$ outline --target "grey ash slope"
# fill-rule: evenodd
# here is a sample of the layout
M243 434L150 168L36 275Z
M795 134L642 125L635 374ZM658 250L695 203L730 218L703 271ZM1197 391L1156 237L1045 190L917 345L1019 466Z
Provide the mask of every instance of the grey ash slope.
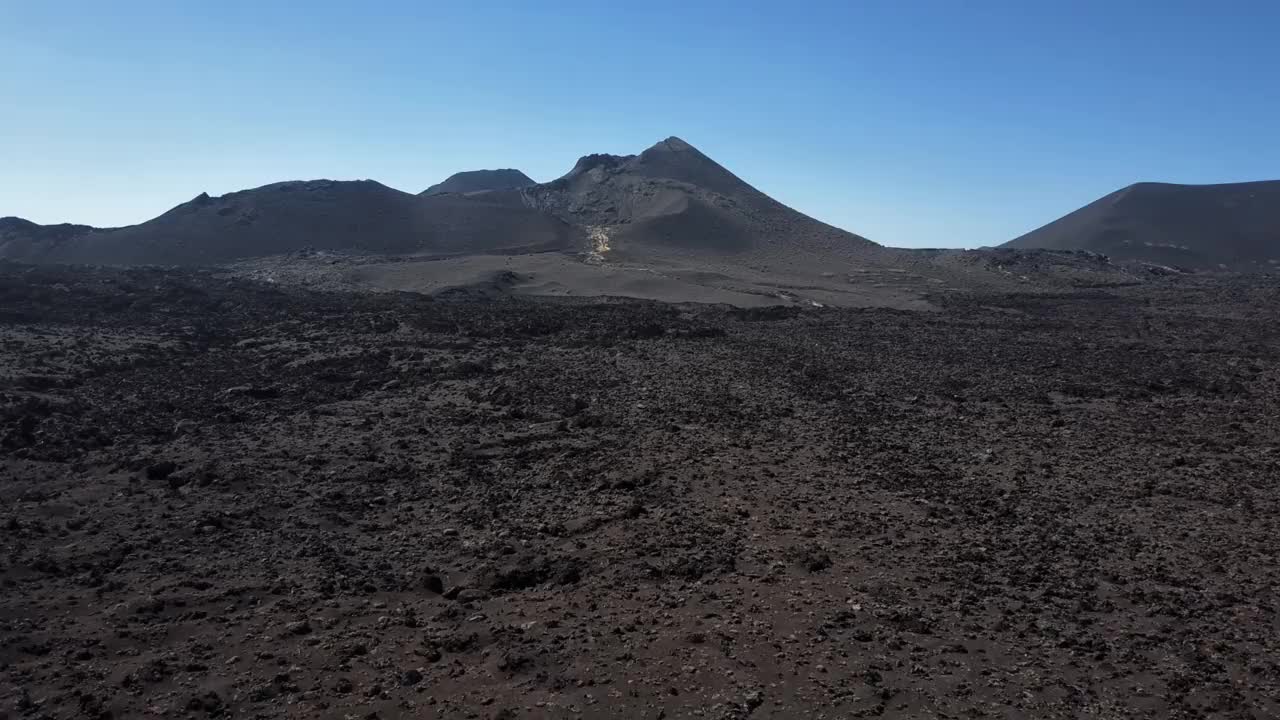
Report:
M1062 250L1091 250L1122 260L1133 260L1203 269L1225 268L1243 270L1271 267L1280 259L1280 180L1209 185L1183 185L1159 183L1140 183L1121 189L1002 246L1010 248L1042 248Z
M102 231L92 231L49 245L25 258L47 262L114 264L210 265L245 258L314 250L372 254L457 254L566 249L580 244L576 230L545 213L460 195L418 197L372 181L287 181L212 198L205 193L141 225Z
M425 196L449 193L468 193L503 190L512 190L534 185L534 181L518 169L497 169L495 170L483 170L467 171L456 173L442 182L428 188L420 194Z

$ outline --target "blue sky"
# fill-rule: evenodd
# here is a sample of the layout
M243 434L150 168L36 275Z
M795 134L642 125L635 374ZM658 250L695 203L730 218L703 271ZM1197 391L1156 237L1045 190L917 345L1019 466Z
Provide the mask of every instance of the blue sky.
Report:
M762 190L809 214L892 246L976 246L1010 239L1123 185L1142 180L1203 183L1280 178L1280 2L1163 0L791 2L429 2L249 2L0 0L0 215L104 225L138 223L204 191L217 194L294 178L371 178L413 193L460 169L516 166L538 180L556 178L587 152L633 153L669 135L679 135Z

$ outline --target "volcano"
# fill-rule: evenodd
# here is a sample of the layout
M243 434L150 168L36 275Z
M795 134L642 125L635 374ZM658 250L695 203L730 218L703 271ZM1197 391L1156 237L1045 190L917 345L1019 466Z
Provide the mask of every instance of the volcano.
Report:
M309 250L366 255L472 255L559 252L657 265L698 261L817 270L835 259L851 257L879 247L864 238L815 220L768 197L685 141L671 136L637 155L592 154L582 157L565 176L537 185L518 169L461 172L415 196L370 180L348 181L321 180L281 182L215 197L203 193L149 221L126 228L100 229L79 225L42 226L13 218L0 227L0 257L35 262L129 265L211 265Z
M1196 269L1252 270L1273 267L1280 259L1280 180L1212 185L1184 185L1160 183L1140 183L1118 190L1049 224L1009 242L1004 247L1094 251L1119 260L1131 260Z

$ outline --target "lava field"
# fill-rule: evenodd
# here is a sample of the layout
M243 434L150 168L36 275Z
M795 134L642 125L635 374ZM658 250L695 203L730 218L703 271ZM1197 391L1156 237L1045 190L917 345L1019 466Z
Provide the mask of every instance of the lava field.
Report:
M1136 286L1029 294L957 292L930 298L936 310L766 308L310 292L198 272L4 267L0 279L0 718L399 718L1267 718L1280 716L1280 486L1280 280L1264 277L1179 277Z

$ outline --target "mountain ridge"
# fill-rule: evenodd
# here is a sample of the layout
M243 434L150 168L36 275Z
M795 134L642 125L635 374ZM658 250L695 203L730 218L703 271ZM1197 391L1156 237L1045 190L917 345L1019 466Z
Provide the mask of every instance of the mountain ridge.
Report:
M464 171L455 173L441 182L431 186L418 194L423 196L449 193L467 193L500 190L511 190L537 184L522 171L512 168L501 169Z
M415 196L374 181L290 180L215 196L203 193L141 224L111 229L92 229L37 250L28 248L21 257L0 247L3 257L49 262L124 265L211 265L247 258L309 250L385 254L446 254L565 249L579 245L579 233L558 220L532 210L490 203L464 195Z
M69 225L62 231L43 230L48 226L15 225L0 251L0 257L63 263L204 265L306 250L382 254L449 254L560 251L658 262L667 259L711 258L777 262L828 252L849 253L880 247L864 238L810 218L768 197L679 137L671 136L635 155L584 155L565 176L537 185L519 170L466 171L415 196L371 180L290 180L215 196L202 193L141 224L107 230ZM451 181L458 192L441 188Z
M522 201L588 229L595 239L597 256L631 260L658 261L668 259L712 258L794 266L814 255L852 256L880 247L867 239L809 217L769 197L679 137L670 136L636 155L589 154L580 158L568 173L550 182L521 189Z

